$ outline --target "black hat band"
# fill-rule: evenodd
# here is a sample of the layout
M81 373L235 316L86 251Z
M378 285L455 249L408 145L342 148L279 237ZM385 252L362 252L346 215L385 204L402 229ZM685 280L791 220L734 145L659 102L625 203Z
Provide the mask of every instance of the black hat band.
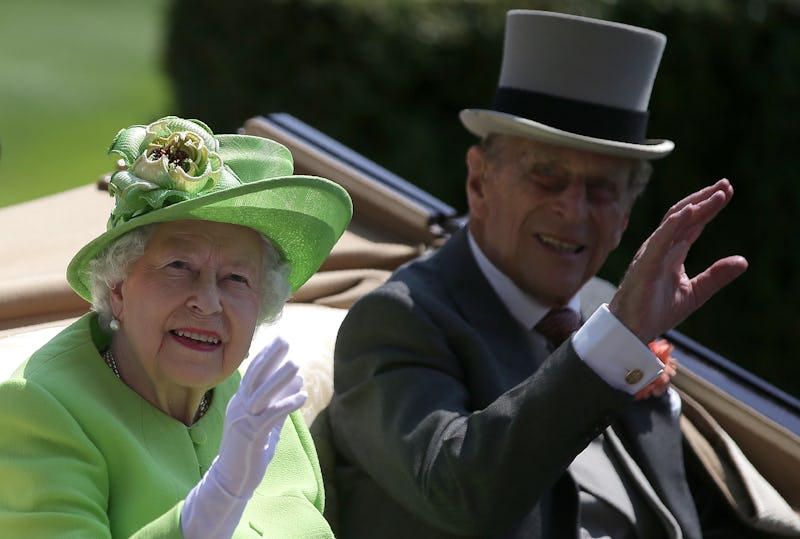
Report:
M636 111L601 105L515 88L500 87L496 92L493 104L493 110L529 119L567 132L595 138L638 144L644 142L649 115L647 111Z

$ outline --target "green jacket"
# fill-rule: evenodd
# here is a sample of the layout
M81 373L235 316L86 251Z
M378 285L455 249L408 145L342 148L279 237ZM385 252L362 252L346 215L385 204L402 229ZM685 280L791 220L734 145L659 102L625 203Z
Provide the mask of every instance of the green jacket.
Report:
M216 388L209 411L190 428L155 408L113 375L97 351L110 340L98 327L95 314L89 314L76 321L30 357L0 389L0 537L48 538L67 537L98 539L104 537L181 538L180 513L185 496L194 487L211 464L219 448L226 406L241 381L238 372ZM296 411L284 425L277 450L264 479L248 505L233 537L310 538L333 537L322 515L324 495L317 455L302 416Z

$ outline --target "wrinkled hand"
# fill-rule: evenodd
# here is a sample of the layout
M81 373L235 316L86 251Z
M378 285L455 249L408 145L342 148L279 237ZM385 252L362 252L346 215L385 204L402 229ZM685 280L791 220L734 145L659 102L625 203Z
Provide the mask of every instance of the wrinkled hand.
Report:
M691 279L685 272L684 263L690 248L700 235L705 225L711 221L730 200L734 191L728 180L724 179L688 196L669 209L659 226L640 248L632 261L620 286L609 305L609 310L629 329L645 343L674 327L705 303L709 298L744 272L748 262L741 256L731 256L718 260L701 273Z
M250 363L238 389L228 404L219 453L212 468L222 486L232 494L241 497L249 497L262 480L268 464L272 458L279 438L281 428L289 413L301 407L308 396L302 389L303 380L298 374L298 366L285 358L289 344L277 337L271 344L260 351Z

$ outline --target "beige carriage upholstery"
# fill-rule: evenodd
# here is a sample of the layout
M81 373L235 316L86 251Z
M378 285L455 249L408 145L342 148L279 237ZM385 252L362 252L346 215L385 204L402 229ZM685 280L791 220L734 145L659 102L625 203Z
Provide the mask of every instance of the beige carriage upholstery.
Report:
M246 121L242 132L276 139L287 145L295 157L296 172L324 176L340 182L350 192L354 202L354 220L321 269L290 299L278 323L258 330L251 349L251 355L278 334L290 342L290 356L299 364L310 397L302 411L309 425L331 398L333 374L332 355L337 329L349 306L360 296L384 282L395 267L442 243L443 232L429 223L425 211L372 180L350 166L332 158L261 117ZM75 251L102 231L113 203L105 189L107 177L95 183L0 210L0 229L7 232L0 242L0 380L9 376L20 362L71 321L87 311L88 305L71 290L65 280L66 265ZM762 529L800 533L800 437L728 395L688 369L680 367L674 383L684 398L683 432L711 478L741 518Z

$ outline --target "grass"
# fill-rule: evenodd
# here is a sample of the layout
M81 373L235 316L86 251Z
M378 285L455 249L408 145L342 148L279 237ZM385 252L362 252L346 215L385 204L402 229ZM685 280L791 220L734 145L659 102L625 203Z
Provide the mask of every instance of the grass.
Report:
M128 125L146 123L170 112L171 98L168 80L161 68L167 0L144 0L113 2L97 0L5 0L0 18L0 207L90 183L112 168L114 159L105 154L117 130Z

